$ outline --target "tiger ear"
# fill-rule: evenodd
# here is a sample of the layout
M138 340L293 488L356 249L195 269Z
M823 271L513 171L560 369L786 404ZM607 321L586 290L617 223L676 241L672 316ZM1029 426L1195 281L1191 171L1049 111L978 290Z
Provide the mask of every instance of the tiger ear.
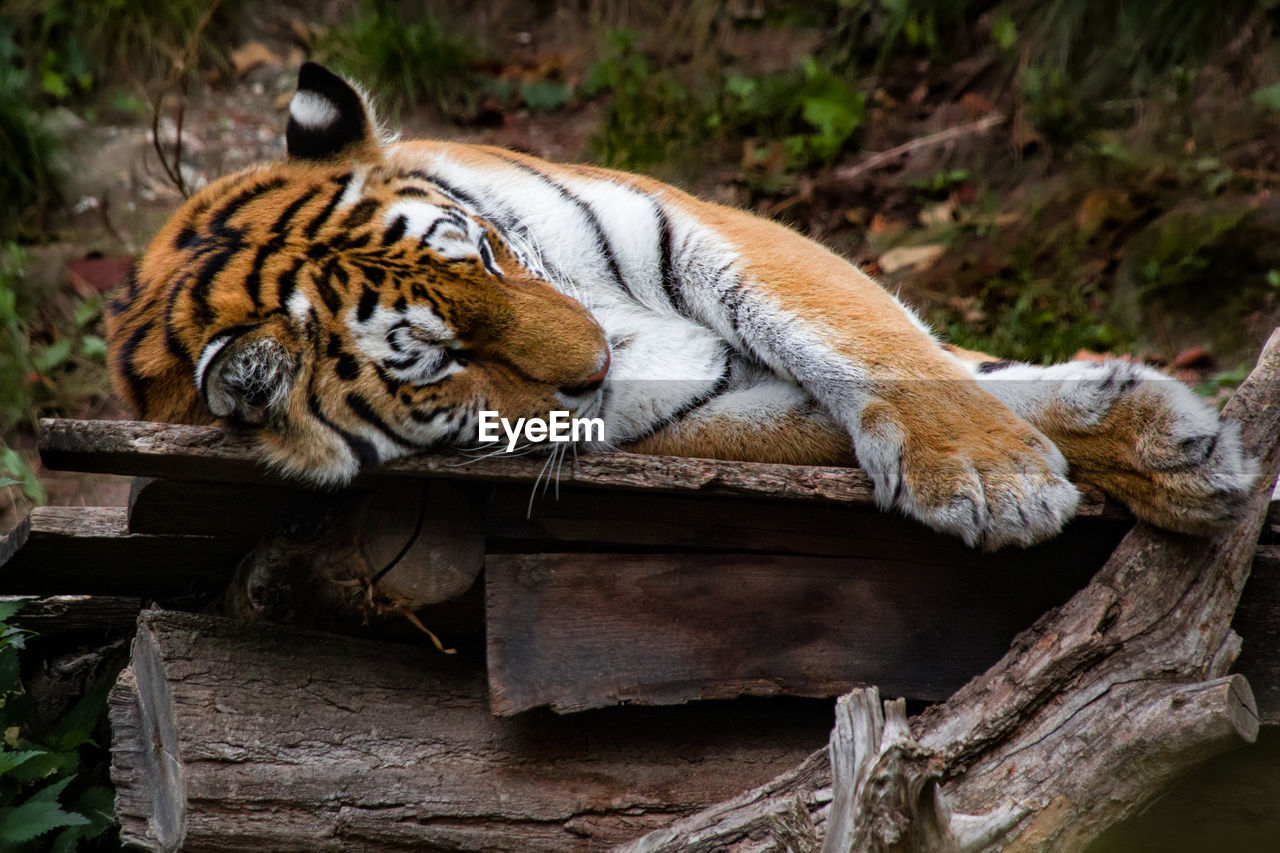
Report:
M196 380L207 407L215 417L247 425L257 425L279 418L286 411L298 368L296 360L288 348L274 336L240 329L229 329L215 335L205 347L196 368Z
M286 147L289 158L323 161L340 156L375 155L378 147L376 124L370 104L360 92L343 78L317 63L307 62L300 67L297 90L290 103L290 116L286 132Z

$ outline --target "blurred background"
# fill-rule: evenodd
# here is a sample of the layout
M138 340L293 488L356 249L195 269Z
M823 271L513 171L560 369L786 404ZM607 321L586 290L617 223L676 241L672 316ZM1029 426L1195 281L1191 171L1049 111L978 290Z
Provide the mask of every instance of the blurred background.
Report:
M467 0L298 3L255 0L0 0L0 533L38 503L123 504L125 483L42 472L33 450L35 423L41 416L123 417L106 382L101 302L185 193L226 172L283 154L282 132L297 67L307 57L327 63L365 84L389 124L405 134L500 144L552 159L585 161L650 173L707 197L781 220L864 265L956 344L1035 362L1114 354L1158 365L1219 403L1247 372L1262 342L1280 317L1280 75L1278 0L690 0ZM1280 849L1280 785L1232 789L1240 771L1213 769L1221 796L1198 789L1116 834L1106 849ZM1205 827L1217 845L1201 847L1188 823ZM1176 837L1152 834L1181 814Z

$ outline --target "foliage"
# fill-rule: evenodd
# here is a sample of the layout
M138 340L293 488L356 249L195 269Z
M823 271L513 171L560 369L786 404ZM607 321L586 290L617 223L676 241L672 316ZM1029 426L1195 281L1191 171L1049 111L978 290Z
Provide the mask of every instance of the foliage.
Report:
M479 84L472 68L479 58L474 39L454 33L430 13L416 7L410 10L391 0L365 0L345 25L333 31L319 49L336 67L368 86L378 99L398 108L427 102L446 114L454 105L472 97Z
M716 65L712 67L656 68L639 46L636 34L622 29L611 34L604 55L589 69L585 89L588 96L606 92L612 95L593 144L596 155L608 165L634 169L652 168L694 154L706 155L703 146L735 138L755 138L782 146L787 168L800 169L831 161L846 145L865 118L865 97L844 79L809 55L795 67L781 72L750 74Z
M44 502L43 489L19 454L5 444L19 427L31 427L43 411L56 410L86 396L100 394L106 383L104 372L106 345L95 329L100 316L99 299L81 299L65 306L66 297L41 299L41 293L29 283L24 270L25 252L15 244L0 245L0 473L21 481L28 498L37 503Z
M103 714L107 694L103 688L83 696L66 716L52 723L35 720L31 699L23 691L19 673L19 655L31 633L12 624L21 602L0 601L0 726L3 730L3 740L0 744L0 848L17 853L41 849L64 853L75 850L81 842L101 836L114 821L112 792L103 787L87 785L78 775L83 749L96 746L92 736Z
M11 30L0 20L0 242L14 239L30 214L42 211L56 196L57 177L54 162L55 144L51 137L40 125L30 98L27 74L16 66L19 50Z
M133 81L150 82L164 77L191 37L207 22L216 24L234 17L236 2L222 0L209 18L211 4L205 0L94 0L91 12L81 0L0 0L0 9L7 20L18 22L13 35L23 51L22 64L35 76L42 94L55 101L63 101L89 94L110 82ZM217 40L207 27L201 34L201 57L207 61L219 61L219 53L212 49Z

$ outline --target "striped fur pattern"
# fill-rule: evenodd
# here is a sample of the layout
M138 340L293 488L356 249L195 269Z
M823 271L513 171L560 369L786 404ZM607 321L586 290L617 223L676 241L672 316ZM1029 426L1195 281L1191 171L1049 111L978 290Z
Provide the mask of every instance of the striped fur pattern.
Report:
M310 63L303 68L288 131L288 159L221 179L190 200L158 235L129 282L108 306L115 387L141 417L182 422L229 421L254 432L269 463L316 482L345 483L362 467L433 448L474 444L478 411L492 408L508 418L545 416L554 409L606 420L606 446L643 452L806 464L861 465L873 477L878 502L981 547L1030 544L1052 535L1073 514L1079 495L1066 476L1102 485L1147 519L1178 531L1205 532L1228 521L1255 476L1233 425L1222 422L1186 388L1152 371L1123 363L1029 366L943 346L911 312L854 266L787 228L741 211L703 202L649 178L584 166L557 165L502 149L443 142L381 140L366 100L344 80Z

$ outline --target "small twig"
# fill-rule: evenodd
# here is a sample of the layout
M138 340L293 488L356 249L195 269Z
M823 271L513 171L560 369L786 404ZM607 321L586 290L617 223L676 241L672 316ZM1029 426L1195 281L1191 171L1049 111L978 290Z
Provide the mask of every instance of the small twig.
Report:
M998 113L992 113L973 122L957 126L922 137L917 138L888 150L873 155L855 165L834 170L829 177L830 182L850 182L903 156L918 150L950 142L965 136L984 133L1005 121L1005 117Z
M154 102L152 118L152 141L162 167L170 180L184 197L189 197L190 191L181 173L182 133L186 102L189 91L187 76L202 34L220 5L222 0L213 0L203 17L191 34L185 46L174 60ZM159 129L162 108L165 96L173 86L181 82L182 96L177 115L173 163L171 166L165 153Z

